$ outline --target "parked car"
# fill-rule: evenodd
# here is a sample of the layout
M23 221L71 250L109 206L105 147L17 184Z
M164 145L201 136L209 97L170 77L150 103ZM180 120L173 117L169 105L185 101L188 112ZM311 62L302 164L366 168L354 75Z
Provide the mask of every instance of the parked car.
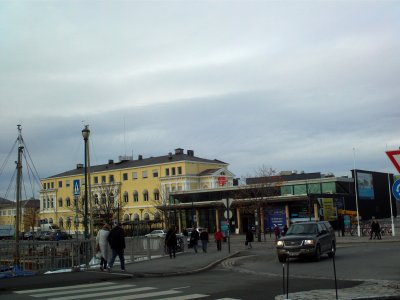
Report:
M37 232L27 231L29 232L25 232L23 236L23 239L26 240L31 240L36 239L38 238L38 234Z
M144 236L147 237L158 237L165 238L166 234L166 231L164 230L154 230Z
M334 231L329 222L325 221L318 221L316 222L308 222L292 224L284 237L279 238L276 245L278 258L280 262L284 262L288 258L308 257L312 257L317 261L319 261L322 254L328 254L329 258L336 254L336 239Z

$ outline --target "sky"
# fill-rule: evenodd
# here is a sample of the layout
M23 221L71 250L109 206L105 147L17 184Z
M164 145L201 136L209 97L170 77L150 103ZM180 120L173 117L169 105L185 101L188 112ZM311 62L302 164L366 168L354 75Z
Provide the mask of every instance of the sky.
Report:
M386 156L385 151L400 148L398 108L400 96L400 1L107 1L2 1L0 8L0 197L13 198L11 185L18 151L12 148L18 135L17 124L22 124L22 134L33 164L41 179L72 169L84 161L84 146L81 130L88 124L91 131L90 139L91 165L99 165L123 155L150 157L165 155L177 148L194 150L195 156L225 161L236 177L253 177L263 165L279 171L293 170L308 172L332 173L337 176L349 176L355 164L357 169L397 173Z

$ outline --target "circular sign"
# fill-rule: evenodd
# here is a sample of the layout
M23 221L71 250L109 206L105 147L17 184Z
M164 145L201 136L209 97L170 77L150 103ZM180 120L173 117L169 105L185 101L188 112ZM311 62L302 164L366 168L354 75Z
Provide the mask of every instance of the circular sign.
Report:
M228 217L228 211L226 210L225 209L224 214L225 219L229 218ZM233 213L230 209L229 211L229 217L230 219L233 217Z
M400 200L400 179L399 179L395 181L392 187L392 192L396 199L399 200Z

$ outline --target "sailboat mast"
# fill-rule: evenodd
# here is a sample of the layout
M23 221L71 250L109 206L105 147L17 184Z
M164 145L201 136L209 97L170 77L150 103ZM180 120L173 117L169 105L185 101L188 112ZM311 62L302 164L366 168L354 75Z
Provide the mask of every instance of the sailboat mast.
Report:
M16 248L14 261L14 265L19 266L20 255L19 250L20 227L21 213L21 189L22 167L22 153L24 148L23 145L21 131L21 125L17 125L19 133L18 139L19 143L18 152L17 171L16 184L16 209L15 230Z

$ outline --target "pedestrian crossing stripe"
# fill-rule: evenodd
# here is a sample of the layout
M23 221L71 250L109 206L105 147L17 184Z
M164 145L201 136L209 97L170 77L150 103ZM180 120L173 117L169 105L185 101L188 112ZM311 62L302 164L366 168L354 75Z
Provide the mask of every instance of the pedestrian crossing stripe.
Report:
M86 299L91 298L98 299L99 297L103 300L125 300L142 299L156 297L160 300L187 300L205 298L211 295L193 293L193 294L184 295L184 291L176 289L165 290L161 291L156 287L138 287L134 284L121 284L114 282L99 282L101 283L82 284L51 288L45 288L16 291L14 293L43 299L54 300L67 300ZM228 298L221 298L215 300L238 300L240 299Z

